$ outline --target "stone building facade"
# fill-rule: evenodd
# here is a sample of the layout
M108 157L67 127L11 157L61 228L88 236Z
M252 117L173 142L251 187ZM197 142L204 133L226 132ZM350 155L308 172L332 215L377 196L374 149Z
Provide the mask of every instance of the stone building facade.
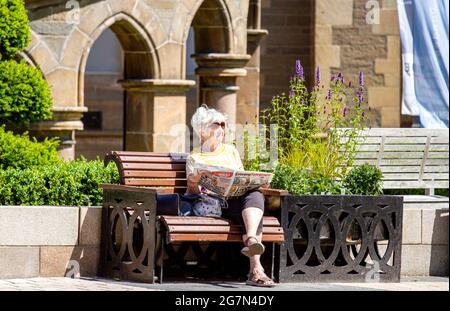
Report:
M374 108L375 126L396 127L401 126L400 103L400 44L395 0L379 0L379 23L369 24L365 16L371 12L366 0L79 0L25 0L29 15L33 41L21 56L32 64L39 66L52 88L54 119L34 125L32 131L39 135L61 136L63 142L61 152L66 159L81 155L93 158L109 150L164 151L172 150L185 151L189 143L185 134L190 118L198 105L205 103L228 114L231 123L252 122L261 109L269 105L271 97L286 90L295 60L301 58L309 81L313 84L314 68L320 64L325 82L333 72L342 71L348 78L355 79L359 68L365 72L369 104Z

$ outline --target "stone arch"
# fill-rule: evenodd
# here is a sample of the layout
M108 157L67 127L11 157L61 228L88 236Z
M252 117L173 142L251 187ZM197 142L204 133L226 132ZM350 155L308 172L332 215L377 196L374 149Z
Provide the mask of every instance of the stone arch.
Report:
M211 38L216 37L215 43L205 40L202 46L196 46L197 53L230 53L234 52L234 36L233 21L234 17L231 12L237 12L235 9L230 11L230 7L222 0L202 0L197 2L192 10L193 14L189 15L186 21L183 31L183 43L186 42L189 32L190 27L193 26L195 31L196 37ZM215 47L214 44L220 43L221 40L224 44ZM216 27L219 25L223 26L220 28ZM201 33L202 31L206 32L203 35ZM212 10L213 15L206 13L211 13ZM215 26L213 28L207 28L212 26Z
M39 67L45 79L48 74L52 71L58 66L58 62L56 57L51 51L45 42L38 37L40 36L31 29L31 41L28 47L23 51L18 54L20 58L25 60L31 65L35 67Z
M95 41L103 31L109 28L115 33L121 45L124 52L124 79L155 79L160 78L161 73L159 56L154 43L151 37L135 18L128 14L123 12L119 12L103 20L91 33L89 37L89 44L84 48L80 57L78 72L78 105L83 107L84 97L84 77L85 69L90 50Z

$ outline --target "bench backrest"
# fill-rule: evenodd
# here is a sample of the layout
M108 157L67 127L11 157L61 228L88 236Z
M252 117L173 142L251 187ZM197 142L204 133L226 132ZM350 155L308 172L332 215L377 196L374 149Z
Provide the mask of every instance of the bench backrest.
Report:
M412 189L417 188L424 189L449 188L449 129L398 128L373 128L364 131L362 134L366 136L366 139L358 145L355 163L355 166L367 163L378 166L382 170L384 179L383 189Z
M118 168L120 177L120 183L124 185L161 188L159 192L168 193L184 193L187 186L185 169L187 154L183 153L166 153L144 152L118 151L111 151L105 157L105 165L111 161L115 162Z

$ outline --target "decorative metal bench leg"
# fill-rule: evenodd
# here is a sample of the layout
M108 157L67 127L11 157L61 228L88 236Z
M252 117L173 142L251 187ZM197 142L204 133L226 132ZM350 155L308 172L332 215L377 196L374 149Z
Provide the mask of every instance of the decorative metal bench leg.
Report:
M272 242L272 252L271 269L271 277L273 281L274 278L274 269L275 253L275 242Z
M159 283L162 284L163 284L163 273L164 259L165 251L164 236L165 235L161 234L161 264L160 268Z

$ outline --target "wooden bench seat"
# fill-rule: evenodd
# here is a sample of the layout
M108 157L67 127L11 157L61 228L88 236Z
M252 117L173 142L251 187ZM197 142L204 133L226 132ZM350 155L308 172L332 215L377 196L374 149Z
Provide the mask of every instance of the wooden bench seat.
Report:
M238 242L242 241L242 226L233 224L227 219L211 217L200 217L192 216L188 217L166 216L159 216L160 221L164 224L167 229L167 235L166 239L167 243L186 241L213 241L234 242ZM284 239L283 234L283 230L277 218L268 216L263 217L263 242L282 242Z
M242 227L222 218L207 217L156 215L156 194L185 193L187 186L185 167L188 154L182 153L164 153L144 152L112 151L105 156L105 165L112 161L118 168L120 179L120 185L101 185L104 192L104 208L102 231L104 248L102 265L104 269L103 275L117 278L153 282L154 278L153 266L160 262L160 270L159 281L162 282L163 260L155 258L156 246L153 241L158 240L164 252L164 245L172 243L193 242L237 242L242 241ZM284 240L283 228L277 218L269 216L263 216L263 242L272 243L272 268L275 243L280 245ZM265 196L276 197L289 194L286 190L270 189L260 189ZM137 226L144 238L136 238L135 233L131 228ZM117 247L115 239L118 235L122 238L121 245L128 245L121 247ZM116 234L122 230L131 230L129 234L124 233ZM127 265L123 261L132 258L132 263ZM142 251L148 251L147 257L143 255ZM136 246L137 241L145 246ZM116 248L120 248L120 252L114 252ZM136 223L138 218L140 222Z

